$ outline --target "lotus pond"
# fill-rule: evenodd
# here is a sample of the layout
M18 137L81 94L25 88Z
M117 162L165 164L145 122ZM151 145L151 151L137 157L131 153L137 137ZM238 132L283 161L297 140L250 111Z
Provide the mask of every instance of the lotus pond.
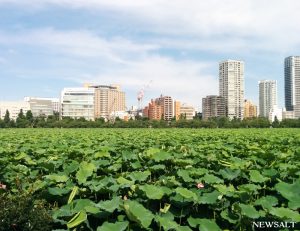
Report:
M252 221L300 222L300 129L242 129L238 130L208 129L6 129L0 129L0 230L95 230L99 231L148 230L169 230L184 231L197 230L206 231L229 230L254 230Z

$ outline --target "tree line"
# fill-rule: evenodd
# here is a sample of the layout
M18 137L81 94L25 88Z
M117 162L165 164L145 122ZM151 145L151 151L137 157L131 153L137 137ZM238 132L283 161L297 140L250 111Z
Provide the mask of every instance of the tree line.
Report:
M211 118L208 120L203 120L199 115L195 116L193 120L187 120L183 117L176 121L174 117L171 121L159 120L150 120L137 115L135 119L130 119L126 121L116 118L109 121L105 121L104 118L100 118L93 121L89 121L84 118L75 119L67 117L60 119L59 113L53 113L53 115L47 116L42 116L34 117L30 110L24 114L21 109L16 120L11 119L8 110L3 119L0 119L0 128L267 128L271 127L276 128L300 128L300 119L285 119L280 122L276 117L273 123L266 118L262 117L242 119L244 120L235 118L231 120L226 117L221 117Z

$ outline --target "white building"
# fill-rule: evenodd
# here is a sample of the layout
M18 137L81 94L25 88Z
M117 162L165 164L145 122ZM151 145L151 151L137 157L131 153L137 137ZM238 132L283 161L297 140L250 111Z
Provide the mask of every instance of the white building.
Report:
M287 111L294 111L294 115L296 119L300 117L300 56L291 56L286 58L285 59L284 67L285 79L285 106Z
M117 112L112 112L109 119L114 119L119 118L119 119L127 121L132 118L133 119L134 119L134 115L132 114L127 113L129 112L123 111L115 111Z
M263 81L259 81L259 115L263 117L268 117L270 113L274 106L275 105L277 105L277 84L276 80L261 80Z
M182 104L180 107L180 115L185 116L183 117L187 120L192 120L195 115L195 108L192 106L186 104Z
M87 120L94 120L94 93L95 89L93 88L64 88L62 92L61 93L61 117L69 117L77 119L80 118L84 118Z
M294 111L286 111L285 107L282 112L282 119L295 119Z
M282 109L277 107L277 105L274 105L270 112L269 113L268 117L269 121L274 122L275 118L276 116L278 120L281 121L282 121L283 110Z
M0 118L3 119L5 115L7 110L8 110L10 115L10 119L16 120L21 109L23 110L24 116L29 109L30 111L30 106L28 102L22 101L1 101L0 104Z
M225 102L225 106L226 116L232 119L234 117L243 119L244 97L244 62L235 60L227 60L219 63L219 95L224 98Z
M30 97L25 97L24 100L25 101L29 103L30 109L34 117L43 116L47 116L55 114L53 113L55 112L59 112L59 99L57 98L48 98Z

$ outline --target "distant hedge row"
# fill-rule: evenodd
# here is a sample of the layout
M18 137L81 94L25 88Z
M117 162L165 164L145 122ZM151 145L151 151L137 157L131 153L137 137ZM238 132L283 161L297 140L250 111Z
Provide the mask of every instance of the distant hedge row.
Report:
M0 128L77 128L267 128L271 127L276 128L300 128L300 119L286 119L280 122L275 117L275 121L271 123L267 118L262 117L239 120L241 119L230 119L226 117L212 118L209 120L203 120L199 117L196 117L192 120L188 120L184 119L167 121L161 120L149 120L146 118L138 117L134 120L125 121L118 118L116 118L112 121L106 121L102 118L93 121L89 121L84 118L75 119L71 118L66 118L60 119L58 113L54 113L53 115L46 117L45 116L33 117L31 111L27 111L25 115L22 110L21 110L16 120L11 120L8 111L3 119L0 119Z

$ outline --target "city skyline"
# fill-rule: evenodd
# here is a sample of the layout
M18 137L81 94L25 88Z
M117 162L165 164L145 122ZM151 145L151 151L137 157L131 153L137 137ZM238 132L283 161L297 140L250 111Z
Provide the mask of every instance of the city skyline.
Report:
M0 0L0 78L2 82L0 88L0 100L18 100L26 96L51 97L59 97L60 91L65 87L81 87L84 82L91 82L97 84L120 84L127 95L126 106L137 105L137 94L142 87L152 80L151 86L146 90L143 107L156 95L164 94L194 106L197 110L201 109L202 99L208 95L218 95L218 63L224 60L231 59L243 60L245 64L245 99L250 99L258 106L258 81L265 79L277 80L278 86L278 105L284 108L284 59L289 56L300 54L300 29L297 24L300 18L296 11L300 6L299 1L291 1L287 4L281 1L273 1L271 8L268 1L214 1L208 2L190 1L188 5L183 1L132 1L128 0L111 2L102 0L96 1L88 0L66 1L46 0L42 2L34 0L23 2L12 0Z

